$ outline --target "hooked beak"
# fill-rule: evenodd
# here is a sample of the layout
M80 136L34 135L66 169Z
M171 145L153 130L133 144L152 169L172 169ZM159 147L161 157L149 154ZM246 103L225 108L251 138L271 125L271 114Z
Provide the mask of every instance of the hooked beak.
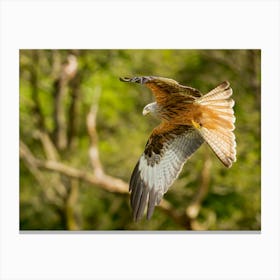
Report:
M150 112L150 110L148 110L145 108L144 108L142 113L144 117L145 116L148 115Z

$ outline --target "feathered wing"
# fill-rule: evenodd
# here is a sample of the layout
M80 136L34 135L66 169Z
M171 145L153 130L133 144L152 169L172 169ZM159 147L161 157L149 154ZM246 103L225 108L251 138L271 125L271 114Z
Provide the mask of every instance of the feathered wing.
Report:
M234 103L233 99L230 98L233 92L230 86L229 82L223 82L218 86L207 94L196 100L195 102L201 105L204 109L203 124L197 128L197 130L214 152L221 161L226 167L231 167L232 163L236 160L236 145L235 136L233 132L235 125L234 127L235 118L233 109Z
M143 84L153 91L155 98L157 103L164 106L166 102L172 98L177 98L178 102L185 102L189 99L189 102L193 102L197 98L203 96L197 89L179 84L178 82L172 79L160 77L150 76L142 76L138 77L127 78L129 77L120 78L121 81L126 82L131 82Z
M167 124L161 124L160 126L154 129L146 145L145 150L138 162L131 176L129 189L131 193L130 201L133 212L133 216L135 220L139 220L143 215L147 203L148 203L147 212L147 218L149 219L153 213L155 205L159 204L162 198L179 174L185 162L200 146L204 141L198 132L190 126L171 126Z

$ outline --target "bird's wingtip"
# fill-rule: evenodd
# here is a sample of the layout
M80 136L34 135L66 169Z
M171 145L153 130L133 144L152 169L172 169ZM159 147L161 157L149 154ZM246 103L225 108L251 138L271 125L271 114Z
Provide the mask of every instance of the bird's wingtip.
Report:
M131 78L129 77L119 77L119 80L123 82L130 82Z
M135 83L144 84L154 79L154 77L152 76L137 76L133 77L119 77L120 81L125 82L130 82Z

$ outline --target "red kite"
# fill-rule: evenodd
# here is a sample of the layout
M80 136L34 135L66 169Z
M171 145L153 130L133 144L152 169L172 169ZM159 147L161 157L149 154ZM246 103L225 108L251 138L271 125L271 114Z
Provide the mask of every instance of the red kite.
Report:
M135 167L130 180L129 189L131 196L130 200L133 213L134 220L140 220L144 212L147 202L147 219L150 219L154 211L154 207L159 204L163 196L178 176L185 162L201 145L205 141L224 165L229 168L236 159L236 147L235 136L233 132L235 119L233 110L234 102L230 97L232 94L230 83L226 81L222 83L208 93L203 95L196 89L182 85L172 79L160 77L148 76L143 77L123 78L119 79L124 82L131 82L143 84L149 88L153 93L156 101L145 106L143 110L143 115L151 114L159 118L161 122L153 131L147 142L144 152Z

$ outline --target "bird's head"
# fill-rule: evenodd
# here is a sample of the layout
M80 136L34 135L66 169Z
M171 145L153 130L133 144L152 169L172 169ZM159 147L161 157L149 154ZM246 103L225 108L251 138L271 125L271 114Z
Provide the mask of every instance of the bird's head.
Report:
M149 114L154 115L152 116L158 117L159 113L159 108L156 102L152 102L154 103L151 103L145 106L143 110L142 114L145 116Z

